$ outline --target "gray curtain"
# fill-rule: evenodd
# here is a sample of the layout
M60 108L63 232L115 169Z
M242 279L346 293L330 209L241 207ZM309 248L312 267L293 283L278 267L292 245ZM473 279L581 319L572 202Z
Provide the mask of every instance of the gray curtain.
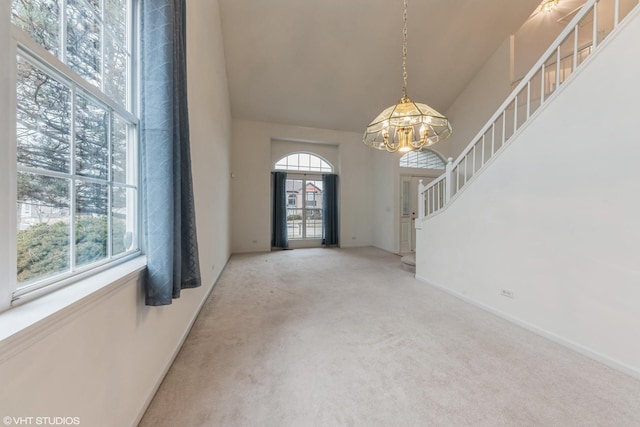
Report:
M171 304L173 298L179 298L181 289L200 286L201 280L199 265L191 171L187 101L186 62L186 37L185 33L186 11L185 0L140 0L140 145L142 188L143 232L144 246L147 257L147 271L145 280L146 304L155 306Z
M281 248L288 248L287 221L286 202L287 204L286 183L286 172L272 172L272 186L273 190L272 199L272 247Z
M338 176L334 174L323 174L323 210L322 214L324 226L323 244L329 246L335 246L339 245L339 223L338 200Z

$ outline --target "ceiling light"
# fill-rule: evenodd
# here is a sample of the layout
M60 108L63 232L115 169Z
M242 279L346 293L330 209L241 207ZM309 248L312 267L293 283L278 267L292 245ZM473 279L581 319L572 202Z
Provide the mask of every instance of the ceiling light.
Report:
M550 13L554 11L557 8L558 4L558 0L543 0L543 1L540 6L541 10L542 11L546 13Z
M406 69L407 55L407 0L404 2L403 27L403 43L402 50L403 60L402 64L403 72L403 95L398 104L388 107L369 124L364 134L363 141L366 146L391 152L419 151L424 147L432 145L449 137L452 131L451 125L446 117L427 105L413 102L407 95L407 73Z

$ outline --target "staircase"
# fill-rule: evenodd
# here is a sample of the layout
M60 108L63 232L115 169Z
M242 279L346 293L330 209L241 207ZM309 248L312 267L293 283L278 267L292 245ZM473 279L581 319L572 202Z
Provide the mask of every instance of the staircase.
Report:
M454 200L472 181L474 177L484 170L512 139L540 111L542 106L553 99L562 86L569 82L577 70L586 65L605 39L613 34L629 15L636 12L638 3L621 0L588 0L550 47L515 88L510 95L455 161L450 161L446 166L445 173L424 187L420 182L416 228L420 229L422 223L425 219L438 213ZM602 30L603 24L599 22L600 15L604 16L602 5L612 8L611 19L609 32Z
M640 289L640 197L640 130L639 122L640 66L640 8L626 0L589 1L461 154L436 181L420 188L419 218L416 222L416 279L433 286L619 370L640 379L640 341L638 337ZM602 4L614 9L610 33L598 33L598 20L603 20ZM581 36L590 35L591 47L585 50Z

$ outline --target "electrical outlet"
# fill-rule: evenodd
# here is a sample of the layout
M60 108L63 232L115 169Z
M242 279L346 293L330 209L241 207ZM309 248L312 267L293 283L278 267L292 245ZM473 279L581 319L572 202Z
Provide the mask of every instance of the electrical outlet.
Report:
M513 299L514 298L514 294L513 291L505 289L501 289L501 295L506 297L509 298Z

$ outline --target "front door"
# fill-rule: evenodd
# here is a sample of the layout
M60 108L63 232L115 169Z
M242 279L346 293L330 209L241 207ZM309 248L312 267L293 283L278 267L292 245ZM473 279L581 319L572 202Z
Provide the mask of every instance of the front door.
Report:
M412 253L415 244L413 243L415 230L413 225L412 194L411 188L412 186L412 177L408 176L401 176L400 187L400 228L399 232L400 240L400 254Z
M411 176L401 176L400 185L400 228L399 233L400 239L400 254L406 254L415 252L416 233L415 226L415 220L417 212L418 186L421 179L425 185L434 178Z

